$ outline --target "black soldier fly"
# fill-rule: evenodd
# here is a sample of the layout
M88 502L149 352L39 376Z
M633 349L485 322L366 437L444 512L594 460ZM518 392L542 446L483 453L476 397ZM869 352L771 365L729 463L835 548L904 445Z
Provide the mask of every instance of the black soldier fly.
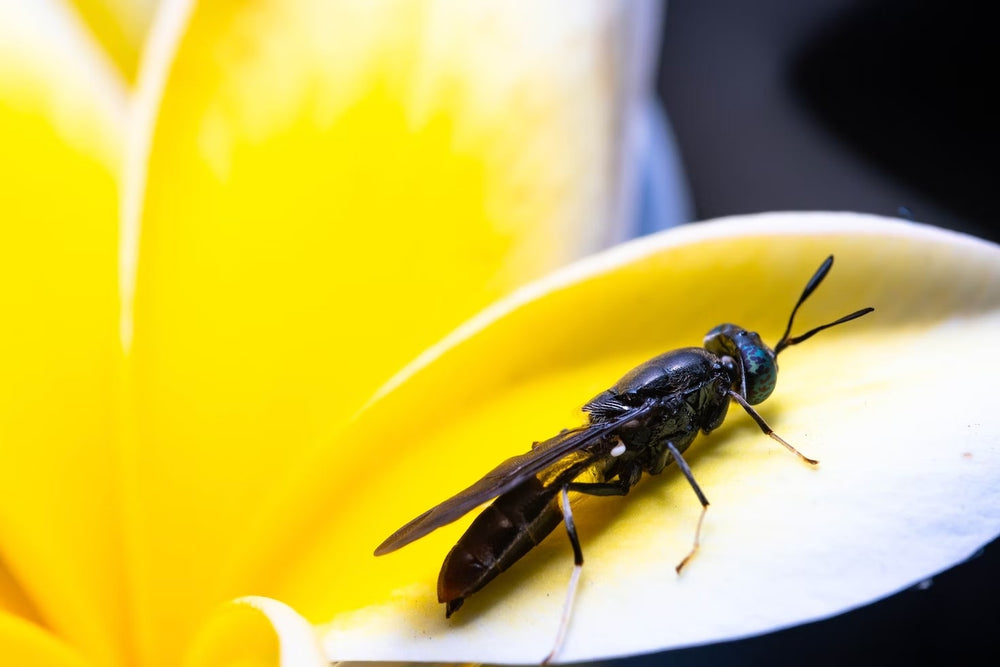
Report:
M798 309L826 277L834 260L830 255L810 279L791 312L785 332L772 351L757 334L732 324L721 324L705 334L704 347L684 348L661 354L632 369L613 386L583 405L589 423L534 444L529 452L505 460L476 483L405 524L375 549L375 556L390 553L459 518L486 501L496 498L474 521L445 558L438 580L438 597L449 617L472 595L513 564L563 522L574 552L574 565L556 643L544 662L554 659L564 638L583 559L568 496L569 492L601 496L626 495L645 473L655 475L675 461L702 504L692 549L675 568L679 573L698 549L702 523L709 504L682 455L700 431L707 434L721 425L732 400L742 407L762 431L805 462L816 465L778 435L753 408L773 392L777 374L776 355L823 330L855 319L875 310L869 306L792 338L790 332Z

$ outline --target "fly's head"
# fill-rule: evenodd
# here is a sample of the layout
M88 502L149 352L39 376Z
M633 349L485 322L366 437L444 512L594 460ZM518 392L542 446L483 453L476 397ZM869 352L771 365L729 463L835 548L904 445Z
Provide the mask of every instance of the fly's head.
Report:
M776 358L784 349L805 341L820 331L855 319L874 311L871 307L864 308L833 321L814 328L798 336L790 336L791 330L798 309L826 277L833 263L833 255L823 262L807 284L792 310L784 334L773 349L766 345L756 333L731 324L722 324L709 331L704 340L704 348L719 357L729 372L732 383L732 390L738 392L751 406L760 403L769 397L775 387L778 368Z
M776 353L762 341L757 333L732 324L723 324L714 328L705 335L704 348L721 358L724 365L732 368L733 391L738 391L751 405L759 404L769 397L775 387L778 368L776 360Z

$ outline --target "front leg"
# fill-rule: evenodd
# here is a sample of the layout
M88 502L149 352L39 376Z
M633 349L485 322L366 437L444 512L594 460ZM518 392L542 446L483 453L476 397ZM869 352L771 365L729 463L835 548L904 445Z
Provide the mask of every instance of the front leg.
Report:
M818 461L805 456L794 447L774 432L774 431L743 397L737 393L730 390L729 393L730 397L738 403L756 423L763 432L780 444L803 461L811 465L817 465Z

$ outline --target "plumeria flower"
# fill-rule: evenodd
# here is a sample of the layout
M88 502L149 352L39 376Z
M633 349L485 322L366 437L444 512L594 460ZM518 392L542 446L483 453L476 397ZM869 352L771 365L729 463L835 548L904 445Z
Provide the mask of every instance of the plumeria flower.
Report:
M472 660L536 663L552 645L572 561L568 540L551 537L462 608L472 620L446 623L433 595L436 566L462 529L447 527L378 562L365 558L364 549L419 512L474 481L476 474L457 480L448 463L473 458L480 475L527 443L583 422L578 408L636 364L666 350L700 343L703 334L720 322L739 322L775 343L802 288L827 253L837 256L829 276L797 314L799 332L872 304L876 312L785 351L776 389L759 411L780 434L820 464L811 469L770 440L734 405L723 428L693 444L687 457L710 502L699 552L679 577L673 569L688 552L701 507L682 475L670 471L642 483L626 498L590 498L575 517L587 562L562 660L625 655L741 637L833 615L918 583L973 554L999 533L998 448L990 387L997 360L960 364L965 354L996 333L1000 319L1000 248L974 239L915 224L853 214L791 213L751 216L700 224L636 241L571 266L523 290L473 319L397 376L351 424L347 437L365 451L366 443L405 440L410 447L380 469L367 502L404 505L378 527L350 526L353 535L365 534L343 577L383 591L381 601L332 615L323 635L328 653L345 658ZM301 503L337 455L330 449L284 512ZM437 399L415 419L402 420L403 411L419 395ZM356 548L330 545L319 559Z
M643 98L625 54L639 13L628 3L553 4L364 2L166 3L159 7L137 64L85 6L98 43L71 21L45 19L11 4L0 19L0 130L3 141L3 385L0 420L0 650L9 664L98 665L320 664L343 659L537 662L551 648L571 563L567 542L554 535L446 621L433 593L437 567L462 526L445 527L399 553L376 559L371 550L400 524L473 481L499 461L583 419L578 408L634 365L664 350L694 344L714 325L731 320L775 341L806 278L832 252L837 266L798 316L804 328L871 304L876 313L783 354L778 388L760 411L783 436L822 464L811 470L772 442L735 408L723 428L693 445L688 460L711 501L699 554L681 577L672 569L689 548L700 506L675 470L644 482L628 498L586 499L576 516L587 561L562 660L625 655L746 635L830 615L891 593L963 560L1000 531L1000 422L990 396L1000 361L980 354L973 365L956 361L1000 333L1000 251L996 246L923 226L848 214L783 214L701 224L628 243L559 268L621 236L624 204L626 119Z

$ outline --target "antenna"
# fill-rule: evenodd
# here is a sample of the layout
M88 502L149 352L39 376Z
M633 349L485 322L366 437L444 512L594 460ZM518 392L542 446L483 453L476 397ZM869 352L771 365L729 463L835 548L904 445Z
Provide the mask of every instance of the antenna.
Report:
M815 290L825 278L833 264L834 258L831 254L821 265L814 275L810 279L794 307L789 318L784 334L774 349L776 357L783 349L807 340L820 331L856 319L873 311L874 307L867 307L828 323L815 328L797 337L789 337L795 316L800 306Z

